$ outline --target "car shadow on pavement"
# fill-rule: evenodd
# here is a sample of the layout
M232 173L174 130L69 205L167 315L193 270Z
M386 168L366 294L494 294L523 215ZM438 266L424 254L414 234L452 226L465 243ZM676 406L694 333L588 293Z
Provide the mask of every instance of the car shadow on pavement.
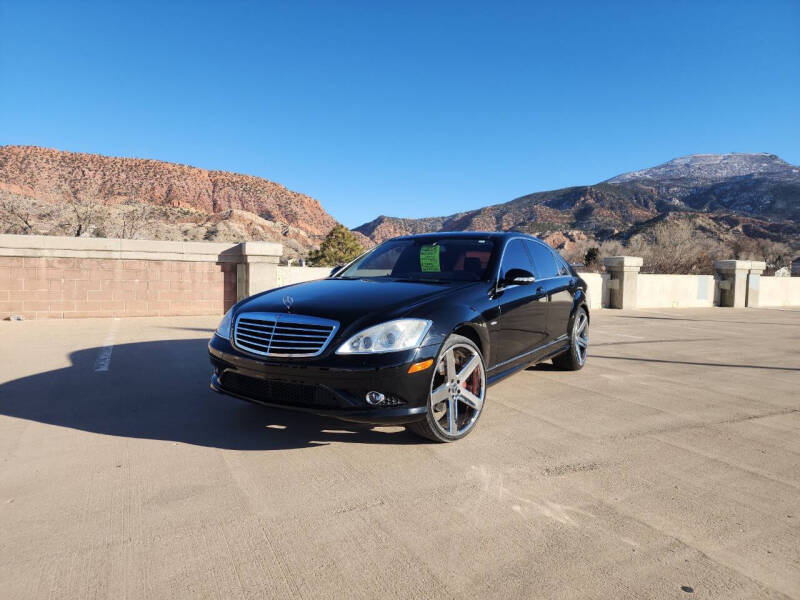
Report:
M107 435L164 440L235 450L276 450L319 446L335 442L375 444L413 444L426 442L402 428L377 428L304 413L268 408L214 393L209 388L211 369L207 356L207 339L181 339L113 345L108 371L95 371L102 348L80 350L70 354L71 366L24 377L0 385L0 415L23 419Z
M526 371L557 371L558 369L550 362L545 362L541 363L538 363L530 365L525 368Z

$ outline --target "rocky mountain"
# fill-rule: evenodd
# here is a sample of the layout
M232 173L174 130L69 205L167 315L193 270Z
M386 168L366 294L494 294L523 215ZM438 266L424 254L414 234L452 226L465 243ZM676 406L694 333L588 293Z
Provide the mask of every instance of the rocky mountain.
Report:
M0 146L0 232L154 239L227 241L261 240L278 241L284 245L286 258L305 256L337 222L315 199L263 178L146 159L110 157L23 146ZM612 240L624 241L646 232L663 222L687 221L700 234L722 240L734 237L782 242L800 249L800 168L768 153L685 156L651 168L623 174L597 184L533 193L513 200L447 216L411 219L381 216L353 230L366 247L399 235L447 230L519 230L539 235L558 248Z
M205 169L148 159L110 157L25 146L1 146L0 151L0 190L4 195L2 208L31 213L36 233L75 234L81 224L75 222L88 215L85 227L79 234L115 237L136 237L162 239L203 239L223 241L258 240L282 241L294 254L302 254L314 247L337 222L314 198L292 191L277 183L254 176ZM5 230L26 233L24 225L5 214ZM130 225L132 215L140 217L138 231L125 230L126 217Z
M622 174L607 181L612 184L655 191L659 197L673 207L706 212L723 211L772 220L800 220L800 167L787 163L775 155L767 154L736 154L721 155L695 155L674 159L656 167Z
M675 212L697 213L709 216L705 223L714 223L715 232L732 230L746 236L793 242L800 242L800 167L789 164L772 154L728 154L724 155L696 155L675 159L657 167L623 174L598 184L534 193L503 203L442 217L407 219L381 216L354 229L377 242L399 235L440 230L518 230L545 236L579 230L596 239L625 239L648 224L654 223Z
M800 167L790 165L775 155L764 153L747 154L743 153L720 154L698 154L676 158L655 167L621 174L608 180L609 183L622 183L640 180L683 180L699 185L735 178L749 176L770 176L777 179L797 180L800 175Z

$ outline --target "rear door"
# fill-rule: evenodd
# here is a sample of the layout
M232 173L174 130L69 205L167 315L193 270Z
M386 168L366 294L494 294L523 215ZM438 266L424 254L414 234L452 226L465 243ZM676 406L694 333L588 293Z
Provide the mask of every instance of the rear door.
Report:
M537 280L545 289L549 300L550 307L548 315L548 342L567 334L568 323L572 308L575 280L572 276L566 264L556 252L544 243L527 239L526 243L533 258Z
M498 292L497 297L500 311L499 324L492 331L493 365L511 361L546 343L548 335L547 326L548 318L547 314L548 304L544 289L536 281L532 284L507 286ZM517 238L508 242L503 255L500 271L501 280L509 270L516 268L536 273L523 239Z

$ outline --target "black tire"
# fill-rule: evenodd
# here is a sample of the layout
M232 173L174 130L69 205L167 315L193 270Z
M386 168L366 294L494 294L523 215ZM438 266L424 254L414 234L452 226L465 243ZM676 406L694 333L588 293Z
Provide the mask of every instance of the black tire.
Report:
M476 344L468 338L452 333L443 344L434 363L428 397L428 409L424 419L407 425L408 430L426 439L438 442L453 442L461 439L473 431L482 412L485 402L486 380L486 372L482 354ZM481 383L480 406L477 410L471 407L459 404L457 400L451 400L457 407L462 405L462 409L456 408L455 412L456 418L464 421L465 430L459 431L458 421L454 420L456 431L453 435L443 428L442 419L449 416L450 399L433 404L432 395L435 381L437 389L442 388L441 379L447 380L447 375L440 372L440 363L446 360L446 353L453 348L453 354L458 353L462 358L467 355L466 348L472 349L472 356L477 357L479 362L468 376L473 384L476 370L480 373ZM469 391L464 380L456 379L456 388L462 391L459 385ZM440 407L447 403L447 409L435 411L434 406ZM459 414L459 410L463 410L463 414ZM437 413L444 416L437 417Z
M560 370L576 371L582 369L585 363L588 353L588 332L589 320L587 310L581 305L575 312L570 320L568 333L570 342L569 349L561 355L554 357L552 361L554 366ZM584 322L582 333L577 330L581 327Z

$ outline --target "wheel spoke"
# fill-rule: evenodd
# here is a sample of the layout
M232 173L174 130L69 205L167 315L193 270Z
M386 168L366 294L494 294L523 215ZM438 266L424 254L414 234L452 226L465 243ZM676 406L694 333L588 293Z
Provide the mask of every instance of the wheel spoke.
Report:
M458 379L463 382L468 378L479 364L479 360L478 356L474 355L472 357L461 370L458 374Z
M587 326L587 319L583 316L579 321L579 327L578 325L577 333L580 335L584 332Z
M586 349L588 344L588 339L582 337L578 337L580 338L577 338L577 344L579 348Z
M451 435L457 435L457 402L454 398L450 397L448 405L448 430Z
M470 391L466 389L460 389L460 399L466 404L472 408L479 411L482 405L482 400L477 396Z
M440 386L435 390L431 394L431 407L432 407L448 399L449 393L448 385L445 383Z
M449 382L455 379L457 375L455 364L455 359L454 354L452 349L450 349L445 353L446 371L446 377Z

